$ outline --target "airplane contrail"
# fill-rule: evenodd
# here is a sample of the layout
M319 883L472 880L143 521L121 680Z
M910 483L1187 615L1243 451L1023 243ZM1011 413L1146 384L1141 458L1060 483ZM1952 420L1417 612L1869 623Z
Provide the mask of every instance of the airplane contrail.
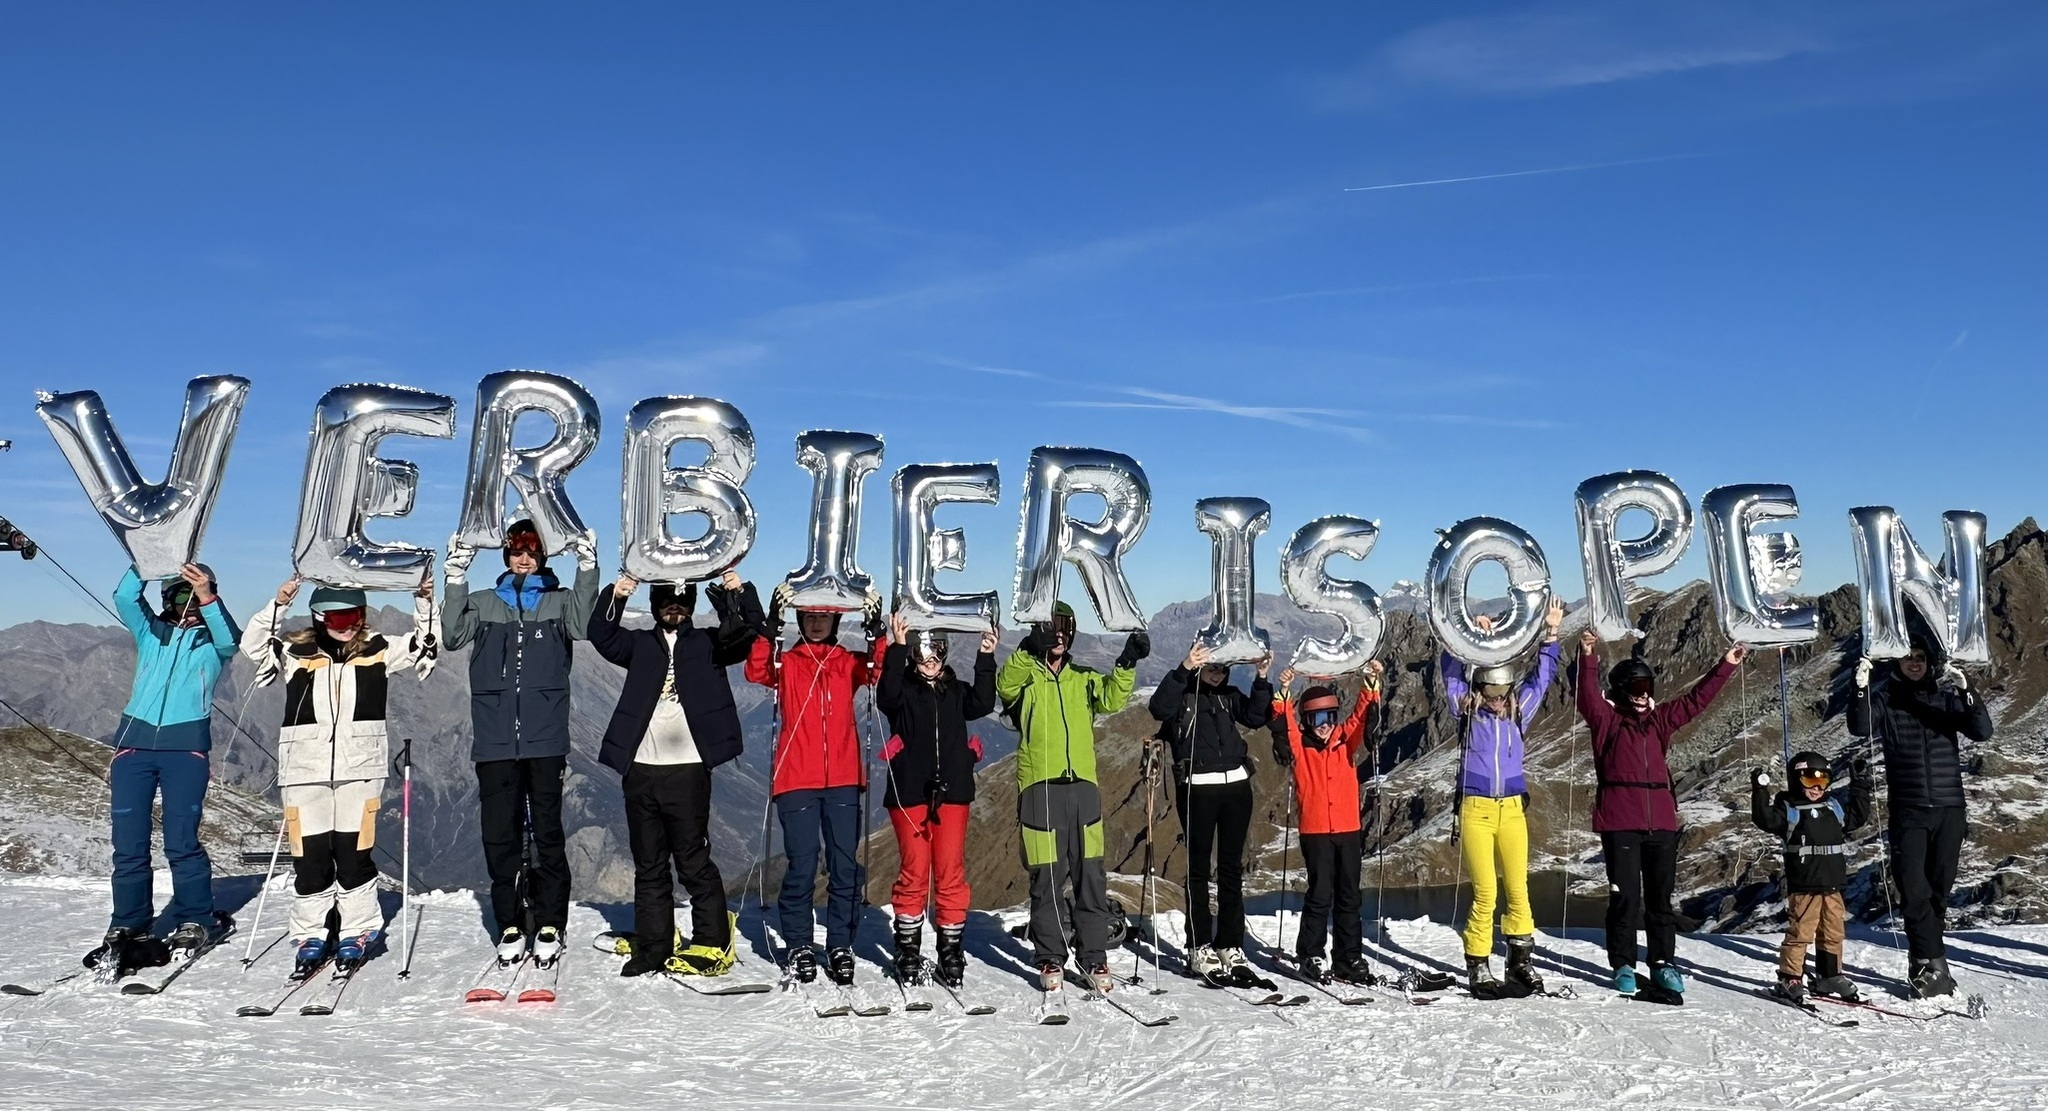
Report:
M1449 178L1393 183L1360 187L1344 187L1345 192L1378 191L1444 184L1462 183L1528 176L1555 174L1624 166L1708 157L1702 154L1683 154L1634 159Z

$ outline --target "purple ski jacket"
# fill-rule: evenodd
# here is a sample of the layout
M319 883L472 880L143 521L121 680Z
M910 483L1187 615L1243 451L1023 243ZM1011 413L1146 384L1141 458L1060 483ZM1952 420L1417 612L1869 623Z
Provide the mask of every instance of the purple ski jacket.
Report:
M1482 707L1476 709L1469 724L1465 726L1460 784L1461 794L1491 798L1506 798L1526 794L1523 724L1532 719L1559 667L1561 648L1555 641L1541 648L1535 670L1516 688L1511 714L1499 717ZM1445 652L1440 665L1454 718L1462 715L1462 701L1470 689L1464 664Z

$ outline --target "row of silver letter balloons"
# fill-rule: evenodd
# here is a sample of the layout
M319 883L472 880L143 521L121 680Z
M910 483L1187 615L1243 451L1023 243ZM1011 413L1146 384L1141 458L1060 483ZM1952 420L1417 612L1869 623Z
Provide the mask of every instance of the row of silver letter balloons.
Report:
M742 487L757 463L754 432L736 407L716 399L670 395L642 400L627 413L623 448L621 568L642 581L706 580L737 564L756 540L756 510ZM377 454L384 436L454 437L455 399L400 385L352 384L328 390L315 407L292 555L298 574L317 583L408 591L432 571L433 549L368 539L366 522L411 512L420 479L416 465ZM168 578L197 555L250 384L235 376L192 380L165 481L151 484L138 473L96 392L40 393L37 408L100 514L146 578ZM1038 447L1028 463L1011 609L1018 624L1050 618L1063 562L1073 564L1104 628L1123 632L1146 623L1121 563L1150 520L1151 490L1142 468L1126 454L1085 447ZM566 475L594 451L602 425L596 400L576 381L542 372L509 370L480 380L457 539L481 547L501 544L510 486L554 553L587 528L563 489ZM1907 654L1907 606L1917 609L1949 658L1968 663L1988 660L1982 581L1986 525L1982 514L1960 510L1943 515L1946 549L1939 564L1927 558L1891 507L1867 506L1849 511L1861 593L1864 652L1877 659ZM1508 663L1536 643L1553 586L1545 553L1526 530L1499 518L1475 517L1442 531L1424 576L1430 622L1449 651L1475 665ZM1808 643L1818 636L1815 607L1790 598L1802 568L1794 535L1756 529L1799 514L1789 485L1719 486L1702 499L1713 600L1725 635L1758 648ZM1604 640L1635 635L1627 610L1632 582L1670 570L1689 548L1696 526L1690 502L1671 479L1652 471L1627 471L1586 480L1574 495L1590 625ZM999 623L997 594L941 592L936 573L966 569L964 532L936 527L935 510L944 503L996 505L1000 495L996 463L904 465L894 474L893 603L917 627L977 631ZM796 462L814 476L806 562L786 578L796 606L856 609L873 585L857 558L862 488L883 461L883 441L873 434L820 430L798 434ZM1331 558L1366 559L1379 536L1375 521L1326 515L1299 528L1281 551L1283 592L1304 611L1336 618L1341 636L1302 638L1290 662L1305 675L1334 676L1358 669L1376 653L1385 626L1380 596L1367 584L1330 575ZM1213 621L1198 634L1220 662L1248 662L1270 654L1269 637L1254 618L1254 541L1270 527L1269 504L1251 496L1200 499L1195 524L1212 539ZM1475 569L1497 562L1509 580L1507 611L1482 631L1467 593ZM525 413L545 414L554 431L540 447L514 447L513 424ZM1097 521L1076 520L1067 503L1081 494L1099 495L1107 508ZM1648 517L1650 528L1624 537L1616 525L1631 510ZM671 465L678 444L703 449L702 463ZM702 532L679 537L673 517L699 515Z

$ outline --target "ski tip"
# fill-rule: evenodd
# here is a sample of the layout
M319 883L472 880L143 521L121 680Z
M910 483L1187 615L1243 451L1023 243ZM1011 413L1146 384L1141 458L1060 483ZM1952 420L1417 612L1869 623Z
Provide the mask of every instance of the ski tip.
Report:
M475 1003L503 1001L505 997L503 992L490 989L472 989L464 996L464 1001L468 1003Z
M518 1003L556 1003L556 995L552 990L542 989L531 989L521 992L517 999Z
M1063 1013L1055 1013L1043 1016L1039 1019L1038 1024L1052 1026L1066 1025L1071 1018Z
M15 996L31 997L43 994L43 990L16 984L0 985L0 994Z
M332 1007L324 1005L310 1005L299 1009L299 1015L308 1017L331 1016L334 1012Z
M260 1006L248 1005L237 1008L234 1014L239 1017L271 1017L275 1012L274 1008Z
M146 984L135 982L131 982L121 985L121 995L152 995L158 993L156 988Z

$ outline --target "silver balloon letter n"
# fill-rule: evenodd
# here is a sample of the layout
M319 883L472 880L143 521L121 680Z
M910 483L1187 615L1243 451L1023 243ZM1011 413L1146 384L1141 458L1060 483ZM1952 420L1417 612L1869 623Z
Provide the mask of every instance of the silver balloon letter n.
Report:
M298 576L325 585L373 590L409 591L417 587L432 566L433 550L403 543L377 544L365 536L364 525L370 518L405 516L412 510L418 488L418 468L411 462L380 458L375 450L386 435L407 435L444 439L453 437L457 403L451 397L401 386L360 384L335 387L316 404L293 551Z
M238 376L193 378L186 389L186 402L164 482L148 483L139 475L97 392L39 393L36 408L97 510L145 580L173 578L185 563L196 561L250 384Z
M862 608L873 579L857 563L860 514L865 479L879 467L885 450L879 437L866 433L817 430L800 433L797 438L797 463L814 475L808 550L807 562L784 580L794 608L850 611Z
M479 383L471 452L457 537L480 548L501 546L508 521L505 492L508 483L517 490L525 516L533 520L547 552L557 554L586 529L563 487L567 475L591 453L599 439L600 417L596 401L581 385L569 379L536 371L513 370L487 375ZM514 448L513 434L516 421L524 413L545 414L553 424L553 435L539 447Z
M999 617L997 593L950 593L939 591L935 579L937 571L963 571L966 567L965 534L959 529L936 529L934 509L943 502L995 505L999 498L999 477L996 463L977 464L911 464L899 469L892 482L894 505L894 607L913 628L980 632L995 628Z
M1874 659L1897 659L1912 651L1905 607L1910 600L1936 638L1943 656L1956 662L1983 663L1990 660L1983 583L1986 519L1980 512L1954 511L1944 514L1945 556L1938 566L1928 559L1890 506L1867 506L1850 509L1859 584L1864 654Z
M1249 663L1270 655L1268 632L1256 626L1253 542L1270 524L1270 504L1261 499L1250 497L1220 497L1198 500L1195 509L1197 527L1212 538L1212 621L1196 633L1196 642L1211 649L1211 662L1221 664Z
M1142 631L1146 622L1121 567L1121 558L1141 536L1150 516L1150 489L1142 468L1128 455L1090 448L1040 447L1031 454L1026 477L1012 618L1024 624L1051 620L1058 597L1060 562L1074 563L1102 624L1111 631ZM1098 494L1106 504L1105 516L1093 524L1076 521L1068 512L1068 501L1078 494Z
M628 414L623 451L622 560L626 573L642 581L679 582L712 578L738 563L752 546L757 531L754 507L740 486L751 473L757 454L751 427L738 409L720 400L692 397L654 397L638 402ZM701 466L671 467L671 451L685 442L703 444L709 451ZM670 516L695 513L705 517L705 532L695 538L679 538L671 528Z

